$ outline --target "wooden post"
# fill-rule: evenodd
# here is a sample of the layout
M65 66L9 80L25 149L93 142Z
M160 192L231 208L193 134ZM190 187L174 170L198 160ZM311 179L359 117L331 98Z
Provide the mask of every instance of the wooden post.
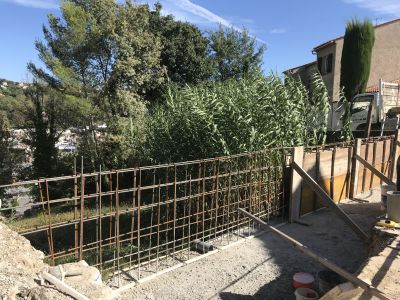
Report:
M365 138L369 138L370 134L372 118L373 102L374 101L371 101L368 108L367 122L367 126L366 126L364 134Z
M351 175L350 192L349 198L352 200L357 193L358 180L359 166L359 161L357 160L356 155L360 155L361 153L361 139L356 139L354 145L352 161Z
M393 181L395 173L397 178L396 170L396 168L398 157L398 153L397 148L398 150L398 145L400 137L399 132L400 134L400 129L397 129L395 135L390 155L391 155L390 177L390 180Z
M300 214L301 198L301 187L302 179L300 175L292 169L292 176L291 193L289 209L289 222L291 223L295 221L299 218ZM299 166L303 166L304 147L300 146L293 149L293 154L292 161L297 163Z

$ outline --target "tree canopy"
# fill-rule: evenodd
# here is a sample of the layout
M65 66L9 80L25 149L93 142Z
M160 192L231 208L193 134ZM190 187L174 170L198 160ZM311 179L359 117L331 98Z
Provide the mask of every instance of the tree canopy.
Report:
M152 32L160 38L162 47L160 64L166 68L169 79L173 82L180 84L196 84L201 82L210 78L211 70L211 60L209 56L208 49L209 41L195 25L186 22L176 21L172 15L163 16L161 13L161 5L156 3L155 10L151 12L150 24Z
M128 91L135 94L139 97L151 88L160 84L164 78L163 70L160 64L160 54L161 48L160 39L151 32L147 6L132 4L129 0L124 4L118 4L111 0L90 0L86 1L73 0L64 2L61 7L62 19L50 14L48 18L48 26L43 27L45 41L36 41L36 47L42 60L48 71L41 69L30 63L28 67L36 77L46 82L51 86L65 93L81 97L92 99L97 106L110 115L126 115L126 103L118 97L119 91Z
M249 74L261 72L262 60L265 49L265 45L258 47L255 38L251 37L247 31L248 30L239 31L232 27L225 29L220 25L219 29L210 33L210 49L214 67L214 78L217 80L225 80L231 78L242 78Z

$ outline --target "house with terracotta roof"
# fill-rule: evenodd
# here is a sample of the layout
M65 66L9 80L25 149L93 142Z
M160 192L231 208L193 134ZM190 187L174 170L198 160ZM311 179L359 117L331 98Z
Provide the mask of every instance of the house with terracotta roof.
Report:
M367 86L369 91L376 91L380 78L387 82L397 82L400 78L400 18L392 21L380 24L374 27L375 31L375 42L372 53L371 70L369 80ZM316 60L307 64L284 71L284 75L293 76L300 78L306 86L309 86L310 77L313 69L318 68L322 76L328 90L331 101L333 107L335 107L334 103L339 101L340 81L341 59L344 37L342 36L323 43L313 48L312 53L316 55Z

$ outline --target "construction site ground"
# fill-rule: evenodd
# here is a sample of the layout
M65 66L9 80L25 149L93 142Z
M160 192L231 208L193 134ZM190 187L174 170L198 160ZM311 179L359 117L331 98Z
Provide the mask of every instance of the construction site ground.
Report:
M309 272L315 276L324 267L294 248L275 234L269 232L244 239L201 259L126 289L119 295L119 299L238 299L295 299L291 276L297 272ZM350 272L359 274L364 279L390 293L397 293L400 284L398 273L400 266L397 244L388 247L378 256L367 260L371 247L364 244L347 225L328 209L322 209L302 217L301 220L309 226L294 223L281 226L280 230L301 242L315 252ZM70 298L50 287L39 286L34 280L44 266L42 253L33 249L27 240L1 225L0 230L0 299L68 299ZM370 233L377 219L383 213L380 209L380 190L376 189L357 197L370 202L343 201L340 206L363 230ZM92 299L104 299L98 295L99 289L86 289L83 283L76 285L71 282L72 286ZM364 298L342 298L345 299L370 299L369 295L361 293ZM6 295L18 295L15 298Z
M324 267L295 249L291 245L274 234L269 232L245 240L195 262L156 277L149 281L135 285L121 294L121 299L222 299L226 300L267 299L295 299L292 283L292 276L297 272L308 272L316 276ZM306 226L295 223L282 226L280 230L296 239L318 254L330 260L351 273L358 272L368 256L369 249L344 222L328 209L324 208L300 219L311 226ZM370 231L377 219L382 213L380 209L380 190L376 189L357 197L370 202L343 201L340 205L345 212L366 232Z

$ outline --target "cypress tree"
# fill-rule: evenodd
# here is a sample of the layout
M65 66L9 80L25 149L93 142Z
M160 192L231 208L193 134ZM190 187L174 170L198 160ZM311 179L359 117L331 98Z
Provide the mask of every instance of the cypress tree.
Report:
M375 39L373 26L370 20L366 19L363 21L356 19L347 22L341 60L341 72L340 85L344 90L345 97L349 101L357 94L365 92L370 72L372 51Z

